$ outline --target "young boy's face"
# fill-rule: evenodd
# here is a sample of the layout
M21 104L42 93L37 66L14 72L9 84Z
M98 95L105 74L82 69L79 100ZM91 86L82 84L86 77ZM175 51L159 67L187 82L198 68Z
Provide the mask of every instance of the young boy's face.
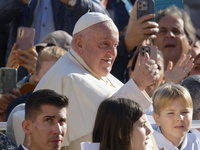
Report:
M186 135L189 130L191 126L192 118L192 112L193 112L192 108L186 106L183 101L182 98L178 98L178 99L174 101L168 106L167 107L160 110L160 115L158 115L154 113L154 118L156 122L160 127L162 134L170 141L176 146L178 145L174 144L178 141L182 143L183 140L185 135Z

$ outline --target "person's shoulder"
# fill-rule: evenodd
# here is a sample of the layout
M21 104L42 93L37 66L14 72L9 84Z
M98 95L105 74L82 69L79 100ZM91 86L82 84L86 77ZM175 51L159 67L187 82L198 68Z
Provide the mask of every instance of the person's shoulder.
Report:
M193 133L188 133L186 134L187 138L187 146L188 146L191 147L189 146L195 147L191 150L195 149L193 150L200 150L200 139Z
M193 133L188 133L186 134L188 138L189 143L190 142L196 142L200 143L200 139Z

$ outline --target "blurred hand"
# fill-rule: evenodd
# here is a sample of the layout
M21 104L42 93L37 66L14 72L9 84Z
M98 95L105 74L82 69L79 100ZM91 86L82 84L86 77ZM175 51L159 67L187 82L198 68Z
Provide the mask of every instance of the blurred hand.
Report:
M6 66L6 67L17 68L18 68L21 62L20 61L18 57L18 53L16 48L17 46L18 45L14 44L11 51L9 56L8 59Z
M137 19L137 1L136 1L131 12L130 18L129 21L125 35L124 42L127 50L130 51L135 47L141 45L142 43L145 39L155 39L156 37L156 35L154 34L158 33L159 30L158 25L156 22L150 21L146 21L148 20L155 17L155 14L150 14L140 17L142 18Z
M36 47L33 47L29 49L24 51L25 50L22 50L18 49L18 58L21 63L20 62L20 66L22 66L27 69L29 73L33 73L33 69L35 69L37 60L38 54L35 48Z
M138 59L137 60L135 69L132 73L130 77L131 78L132 78L138 87L141 91L145 90L146 87L156 82L160 77L160 75L158 73L158 67L154 60L151 60L148 53L145 53L145 58L142 63L141 65L140 62L140 55L138 55Z
M1 103L0 108L0 113L4 113L6 111L7 107L12 100L20 96L21 96L20 92L14 88L13 91L14 94L8 93L4 94L0 99L0 105Z
M192 68L194 64L193 63L194 59L192 58L191 60L191 55L187 55L187 57L184 53L179 59L175 66L173 68L173 62L169 61L168 65L165 72L165 82L169 83L171 82L177 84L181 82L188 74Z
M33 68L34 70L36 66L36 62L37 60L38 54L35 47L33 47L27 50L23 50L17 49L17 45L15 43L10 54L8 58L8 63L7 61L6 67L19 68L17 67L22 66L27 69L29 73L33 73Z

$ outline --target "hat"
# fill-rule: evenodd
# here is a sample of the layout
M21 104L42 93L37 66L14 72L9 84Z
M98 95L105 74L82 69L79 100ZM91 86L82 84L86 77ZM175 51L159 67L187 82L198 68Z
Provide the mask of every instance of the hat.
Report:
M66 32L61 30L57 30L57 31L52 32L43 38L40 42L41 43L34 45L37 47L45 47L49 44L52 44L60 47L66 50L69 50L71 47L72 36L70 35Z
M104 14L97 12L89 12L85 14L76 22L78 23L76 23L73 31L73 35L74 35L79 32L95 24L106 21L111 20L112 20L111 18Z

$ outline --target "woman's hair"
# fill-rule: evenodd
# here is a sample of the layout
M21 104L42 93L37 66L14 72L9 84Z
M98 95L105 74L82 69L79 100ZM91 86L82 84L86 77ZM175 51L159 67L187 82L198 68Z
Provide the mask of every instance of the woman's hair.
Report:
M190 94L187 89L180 85L176 84L170 84L166 83L158 88L158 89L154 94L152 100L153 100L153 104L154 112L158 114L159 116L161 109L165 108L170 105L170 104L176 100L181 98L182 102L188 107L193 108L192 98L191 98Z
M100 150L130 150L131 148L131 137L133 129L133 125L144 113L144 112L141 106L137 103L131 100L123 98L110 98L105 100L100 104L100 105L98 109L94 127L93 132L93 142L99 142L100 144Z

